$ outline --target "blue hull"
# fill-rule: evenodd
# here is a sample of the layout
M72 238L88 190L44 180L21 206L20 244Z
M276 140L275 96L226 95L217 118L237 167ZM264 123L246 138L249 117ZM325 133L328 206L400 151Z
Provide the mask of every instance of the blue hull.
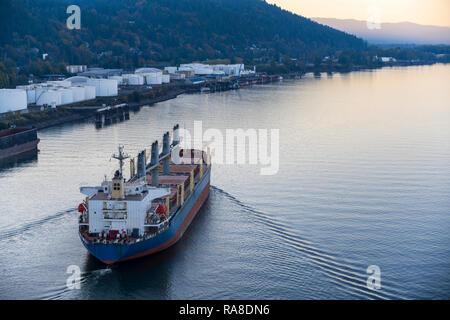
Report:
M115 244L89 243L79 234L83 244L92 255L106 264L110 264L118 262L137 258L161 251L176 243L182 236L209 195L210 183L210 169L208 169L199 183L195 187L192 193L186 198L183 206L178 209L172 218L167 230L152 238L135 243L126 245L122 244Z

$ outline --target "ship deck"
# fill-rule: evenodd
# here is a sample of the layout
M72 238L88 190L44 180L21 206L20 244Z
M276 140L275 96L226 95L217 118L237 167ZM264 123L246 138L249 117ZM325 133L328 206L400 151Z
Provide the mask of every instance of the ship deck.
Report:
M140 237L136 238L130 236L120 239L101 239L97 234L93 235L88 232L89 224L88 218L79 222L80 228L80 234L84 240L89 243L104 243L131 244L143 239L147 239L165 231L168 228L170 220L182 206L182 202L190 196L190 182L191 172L193 172L194 191L201 178L201 172L200 165L204 174L208 169L208 164L198 156L198 152L196 149L195 152L191 152L191 157L185 153L183 160L184 164L178 164L170 163L170 170L168 175L163 173L161 169L158 172L158 187L165 187L170 189L169 200L169 209L167 220L163 221L159 224L153 225L147 223L143 225L150 230ZM135 201L142 201L146 194L142 195L127 195L124 200ZM108 195L103 192L99 192L90 199L94 200L108 200ZM166 196L154 200L150 211L155 209L157 204L160 203L166 204ZM152 186L152 181L151 172L147 172L146 177L146 183ZM184 199L182 200L181 189L180 185L184 186ZM206 153L202 151L202 157L206 160Z

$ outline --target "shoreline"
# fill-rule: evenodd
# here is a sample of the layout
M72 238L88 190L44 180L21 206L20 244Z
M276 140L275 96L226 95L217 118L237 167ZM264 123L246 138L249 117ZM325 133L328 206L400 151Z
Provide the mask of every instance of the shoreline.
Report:
M60 107L48 110L31 112L22 114L22 120L12 119L10 120L15 123L19 126L33 126L40 130L55 126L87 119L95 117L96 110L103 107L102 104L97 106L78 106ZM130 108L139 108L145 106L152 106L158 103L177 98L180 95L186 93L195 93L200 92L201 87L207 86L218 82L216 81L208 81L201 85L185 86L163 87L167 92L160 96L149 98L145 98L145 94L138 94L137 101L126 102ZM370 68L366 67L357 66L347 70L337 70L334 68L313 68L300 72L293 72L276 75L288 79L294 79L301 78L307 74L311 73L316 75L322 73L345 73L376 70L380 69L398 67L423 66L430 66L438 63L419 64L401 65L396 64ZM113 106L117 101L130 99L131 94L126 94L108 98L102 98L101 102L110 102ZM40 119L43 114L51 114L53 113L62 113L61 115L51 116L47 119ZM245 86L238 88L233 88L230 86L219 91L225 91L248 88L250 86ZM273 82L276 80L271 80L260 84ZM228 84L234 81L227 81ZM133 93L137 91L132 90ZM273 78L275 75L271 75Z

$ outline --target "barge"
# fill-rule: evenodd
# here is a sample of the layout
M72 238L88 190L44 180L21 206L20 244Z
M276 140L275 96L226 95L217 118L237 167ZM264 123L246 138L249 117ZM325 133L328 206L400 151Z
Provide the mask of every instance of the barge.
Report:
M0 131L0 160L6 159L15 156L31 151L37 150L37 146L40 141L37 136L37 129L32 127L33 128L19 128L11 127L13 128L5 129Z

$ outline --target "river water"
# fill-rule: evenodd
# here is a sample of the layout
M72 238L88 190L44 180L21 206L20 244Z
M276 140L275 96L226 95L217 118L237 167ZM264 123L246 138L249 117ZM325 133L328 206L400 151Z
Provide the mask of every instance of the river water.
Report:
M435 65L327 75L291 80L222 93L186 95L131 113L130 120L99 129L89 120L46 129L39 132L40 143L37 157L2 166L0 170L0 298L64 299L416 299L450 298L450 90L450 66ZM96 185L118 165L110 156L121 143L132 156L148 146L176 123L191 129L195 120L201 120L204 129L253 128L279 129L279 172L274 175L260 175L260 165L241 164L237 165L217 164L213 167L210 197L179 243L165 252L108 268L88 254L78 238L76 207L83 197L79 192L80 185ZM66 287L67 268L73 264L81 268L80 290ZM381 289L367 287L367 268L374 265L380 269Z

